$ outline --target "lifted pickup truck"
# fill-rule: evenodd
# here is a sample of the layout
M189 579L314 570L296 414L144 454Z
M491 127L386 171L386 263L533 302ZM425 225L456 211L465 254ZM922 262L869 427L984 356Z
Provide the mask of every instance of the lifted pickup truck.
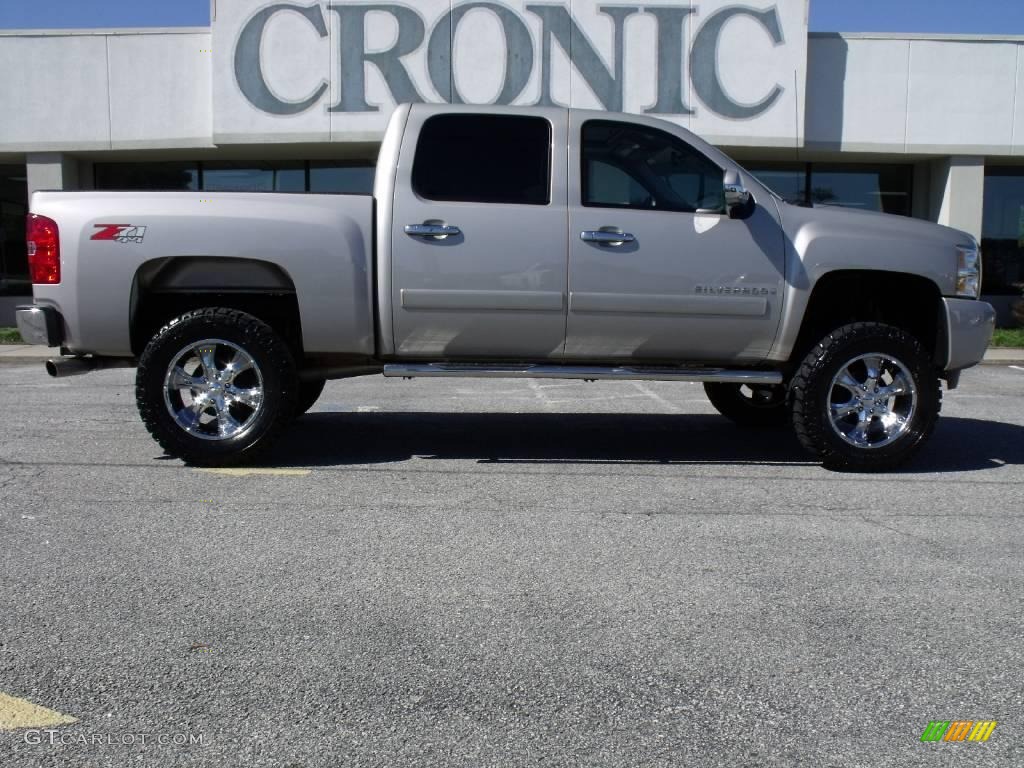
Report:
M720 151L674 124L642 117L559 109L416 106L397 109L382 144L373 197L236 193L45 192L33 194L27 232L35 303L18 311L18 326L28 342L62 346L62 357L46 363L51 375L62 376L110 366L137 366L137 402L144 423L166 452L194 464L217 465L254 460L299 415L314 404L326 380L379 373L391 377L515 377L702 382L715 408L740 425L763 426L791 421L803 445L831 469L889 470L911 457L932 433L940 410L941 378L955 388L961 371L981 361L994 327L994 309L979 300L980 263L978 243L966 233L913 219L833 208L790 206Z

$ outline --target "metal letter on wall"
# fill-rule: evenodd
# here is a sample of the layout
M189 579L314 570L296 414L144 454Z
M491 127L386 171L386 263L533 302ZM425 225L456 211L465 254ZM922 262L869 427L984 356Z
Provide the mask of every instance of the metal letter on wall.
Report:
M425 38L425 21L411 8L395 4L339 4L328 4L328 9L336 13L340 18L341 32L338 48L340 67L340 101L329 108L331 112L378 112L380 108L367 102L364 62L369 62L378 68L397 103L418 103L423 101L401 59L419 49ZM389 50L378 52L367 52L365 26L367 13L381 11L392 15L398 24L398 38Z
M569 57L573 65L588 84L605 109L612 111L621 111L623 107L623 83L624 57L623 33L625 18L639 11L639 7L619 6L601 6L598 11L614 19L614 73L606 66L586 35L565 7L552 5L527 5L526 10L540 17L542 22L541 93L537 106L555 106L551 93L551 47L552 39L556 40Z
M273 93L266 82L261 61L263 36L267 24L274 15L280 12L289 11L302 15L310 22L321 38L328 37L328 31L319 5L304 7L287 3L281 3L266 7L254 15L243 27L235 49L234 62L235 77L241 91L253 106L267 113L275 115L292 115L306 111L320 99L329 86L327 81L322 81L310 97L297 101L286 101Z
M527 86L533 68L534 56L534 46L530 31L520 17L506 6L492 2L471 2L457 7L441 18L435 27L428 44L428 66L431 82L439 94L450 94L448 101L457 105L466 103L458 89L451 54L455 34L459 24L466 14L473 10L483 9L491 12L501 24L505 43L505 73L501 90L495 101L496 105L511 105Z
M657 103L644 111L649 114L693 115L694 111L686 104L683 94L683 69L685 58L683 34L689 16L695 13L695 7L658 7L644 7L644 13L652 15L657 19Z
M733 138L754 146L799 146L804 118L807 51L806 0L769 0L768 7L749 7L744 0L597 0L295 0L279 2L268 0L222 0L213 26L213 134L215 143L375 141L383 134L393 104L408 102L483 103L586 107L660 115L726 145Z
M754 104L742 104L730 97L722 84L719 72L718 54L719 44L723 29L731 19L741 16L746 16L757 20L768 32L775 46L781 46L784 41L776 7L762 11L740 6L726 8L710 16L696 35L691 53L691 66L693 86L700 98L709 109L724 117L737 120L754 118L769 110L785 90L777 84L766 97ZM743 51L735 51L736 56L744 56Z

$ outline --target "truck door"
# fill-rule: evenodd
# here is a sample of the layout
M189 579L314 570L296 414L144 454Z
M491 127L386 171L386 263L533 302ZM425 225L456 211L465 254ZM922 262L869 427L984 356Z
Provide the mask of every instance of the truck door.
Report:
M784 282L785 241L774 200L764 194L745 219L729 219L724 205L724 169L680 136L649 124L610 120L574 113L570 127L580 151L570 164L569 310L567 324L566 359L627 360L670 363L688 361L757 362L768 354L778 329Z
M413 108L407 126L396 177L391 239L391 292L395 355L405 358L448 359L538 359L559 357L564 345L567 292L566 262L567 138L566 110L549 110L528 115L464 110L439 114Z

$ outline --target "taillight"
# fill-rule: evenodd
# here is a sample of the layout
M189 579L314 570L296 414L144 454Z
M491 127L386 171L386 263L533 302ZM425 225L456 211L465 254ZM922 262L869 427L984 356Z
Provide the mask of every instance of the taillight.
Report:
M29 213L26 223L26 234L29 272L33 284L57 284L61 282L60 249L58 225L55 221L47 217Z

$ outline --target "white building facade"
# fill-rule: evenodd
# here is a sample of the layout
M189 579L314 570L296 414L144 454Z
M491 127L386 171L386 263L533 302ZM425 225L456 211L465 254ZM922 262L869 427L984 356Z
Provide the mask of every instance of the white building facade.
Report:
M10 295L27 291L22 224L29 196L36 189L260 190L370 193L378 143L395 104L410 101L572 106L657 115L686 127L728 151L787 199L806 204L843 205L925 218L969 231L982 241L985 254L985 291L1005 320L1024 271L1024 37L809 34L807 0L705 0L697 4L667 0L418 0L415 4L345 0L214 0L209 28L5 32L0 41L0 287Z

